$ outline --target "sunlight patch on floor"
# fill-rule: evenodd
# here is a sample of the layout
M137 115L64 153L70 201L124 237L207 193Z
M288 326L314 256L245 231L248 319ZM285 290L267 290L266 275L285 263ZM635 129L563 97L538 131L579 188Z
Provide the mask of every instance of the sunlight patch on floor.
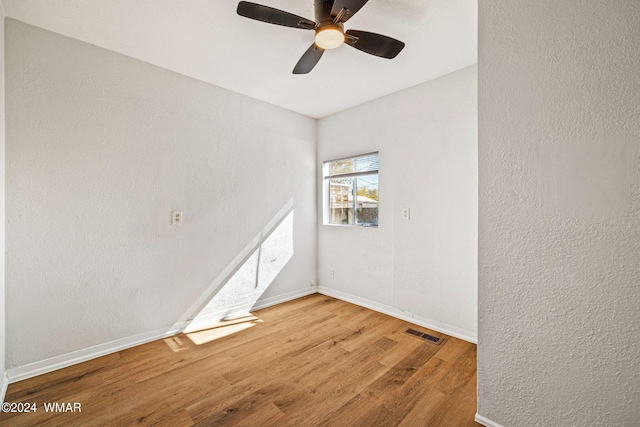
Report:
M194 344L199 345L211 342L218 339L223 338L250 328L264 321L253 315L247 315L237 318L224 320L213 326L203 330L187 333L186 335Z
M188 347L178 336L175 336L164 339L164 342L170 347L172 351L177 352L188 349Z

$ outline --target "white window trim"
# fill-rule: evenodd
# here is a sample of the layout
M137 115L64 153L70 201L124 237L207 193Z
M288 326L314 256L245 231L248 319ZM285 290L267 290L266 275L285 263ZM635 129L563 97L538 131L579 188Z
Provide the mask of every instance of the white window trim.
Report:
M330 193L330 181L332 177L348 178L351 177L357 178L358 177L370 175L379 175L379 164L377 170L371 171L348 173L349 174L329 175L325 174L325 166L333 162L344 160L355 159L374 155L378 156L378 162L379 160L379 152L373 152L365 153L328 160L322 162L322 199L323 225L341 227L353 227L372 228L376 229L379 227L379 223L375 224L367 223L357 223L357 198L353 196L353 209L356 216L353 224L330 223L330 205L329 201ZM357 185L353 186L354 196L357 189Z

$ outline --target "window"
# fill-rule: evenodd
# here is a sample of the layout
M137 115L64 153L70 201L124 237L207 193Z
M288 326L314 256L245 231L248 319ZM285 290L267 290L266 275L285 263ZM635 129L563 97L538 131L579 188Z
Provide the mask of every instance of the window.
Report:
M378 152L358 156L323 162L324 206L324 224L368 226L378 227L378 211L379 207L378 184L379 163Z

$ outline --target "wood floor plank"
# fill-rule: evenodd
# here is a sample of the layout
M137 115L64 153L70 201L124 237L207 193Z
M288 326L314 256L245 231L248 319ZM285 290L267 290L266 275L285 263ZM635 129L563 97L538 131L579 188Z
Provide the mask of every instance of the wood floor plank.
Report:
M447 424L434 424L433 414L438 412L444 405L448 398L447 396L435 389L429 389L416 403L413 409L395 424L399 427L433 426L447 426ZM451 424L458 427L461 425ZM471 425L479 425L475 423Z
M393 367L387 368L384 374L347 403L331 413L327 420L319 425L332 425L334 419L348 419L353 420L355 426L368 420L366 418L372 408L377 408L384 396L397 394L399 388L424 365L431 359L439 348L425 343L412 351Z
M375 361L371 361L360 366L342 377L338 376L333 376L324 383L310 390L305 388L297 395L303 398L291 399L285 407L283 404L283 410L288 415L286 425L291 426L307 425L311 426L321 424L327 417L329 408L342 406L349 401L371 382L382 376L387 368Z
M174 336L122 351L8 386L6 402L37 402L38 413L0 413L0 426L111 426L115 425L168 426L341 426L478 426L473 420L476 409L476 346L374 311L319 294L315 294L253 312L250 316L213 325L207 330ZM81 402L81 413L44 412L43 402ZM443 344L435 345L405 333L407 327L444 338Z
M95 378L95 373L104 372L111 366L116 366L120 360L120 356L117 352L100 358L88 361L63 369L12 384L10 388L7 392L6 399L10 399L18 401L36 394L44 393L48 389L55 389L57 394L62 390L67 390L77 386L86 387L86 381L93 382Z
M369 396L377 402L373 407L366 412L362 418L368 425L375 426L388 426L398 422L406 417L414 408L423 396L435 389L436 390L439 383L447 374L450 369L450 364L434 356L403 384L398 388L397 393L387 393Z
M378 342L357 352L347 353L333 364L322 371L322 377L318 378L318 370L311 371L297 383L298 386L285 398L275 401L276 405L293 420L303 421L310 424L313 419L311 413L319 413L326 417L326 407L340 406L360 392L360 390L384 374L386 368L377 361L378 357L394 345L388 339L382 338ZM323 396L322 401L318 402L318 396Z

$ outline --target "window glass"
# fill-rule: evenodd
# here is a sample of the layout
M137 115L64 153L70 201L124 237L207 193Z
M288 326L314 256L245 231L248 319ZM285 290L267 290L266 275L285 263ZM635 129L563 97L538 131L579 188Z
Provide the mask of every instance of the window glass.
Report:
M379 170L379 158L377 152L364 155L323 162L324 194L325 213L324 218L324 224L372 226L378 226L379 197L378 192Z
M378 175L367 175L361 177L355 178L356 182L356 196L357 194L356 206L357 224L363 224L378 225Z
M334 224L354 224L353 195L353 178L332 178L330 181L330 186L329 190L330 194L329 208L330 212L330 218L329 223Z

